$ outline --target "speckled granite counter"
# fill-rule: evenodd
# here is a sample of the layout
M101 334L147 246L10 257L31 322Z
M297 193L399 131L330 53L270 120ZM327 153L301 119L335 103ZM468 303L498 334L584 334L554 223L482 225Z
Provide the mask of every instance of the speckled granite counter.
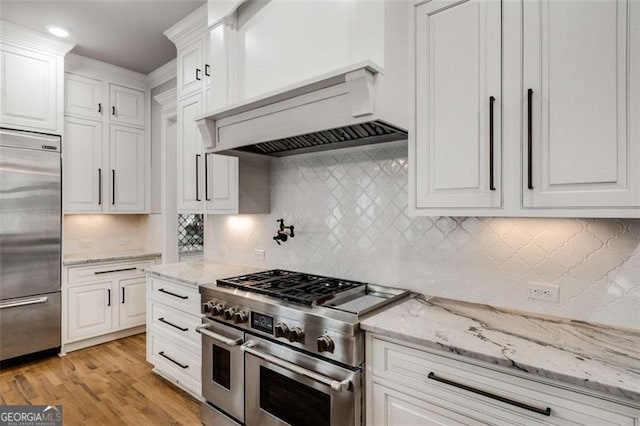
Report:
M389 309L364 321L361 325L363 329L376 334L393 337L405 341L466 356L491 363L625 398L640 403L640 332L556 318L547 318L481 305L439 298L418 297Z
M261 269L257 268L218 262L202 259L191 261L153 266L145 269L148 273L158 276L171 279L196 286L213 283L218 279L232 277L260 271Z
M143 258L160 257L161 253L157 252L137 251L124 251L120 252L116 252L93 254L72 254L63 256L63 265L67 266L96 263L101 262L114 261L135 260Z

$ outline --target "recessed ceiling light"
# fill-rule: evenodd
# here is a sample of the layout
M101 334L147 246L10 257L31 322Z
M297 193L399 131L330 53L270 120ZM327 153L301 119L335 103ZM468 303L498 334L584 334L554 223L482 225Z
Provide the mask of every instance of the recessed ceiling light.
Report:
M47 28L49 32L55 36L63 38L69 37L71 33L70 32L70 31L63 27L52 25L48 25Z

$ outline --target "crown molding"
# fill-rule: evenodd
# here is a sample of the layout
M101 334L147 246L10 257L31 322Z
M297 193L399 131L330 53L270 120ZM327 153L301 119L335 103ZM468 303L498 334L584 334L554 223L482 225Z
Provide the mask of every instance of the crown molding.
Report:
M68 72L82 74L88 73L106 80L111 80L128 84L135 83L141 88L145 89L149 89L147 75L143 74L117 66L89 58L74 54L70 54L65 57L65 71Z
M158 86L174 78L176 78L177 74L177 61L174 57L174 59L159 67L153 71L147 74L148 87L153 88Z
M4 21L0 20L0 40L4 43L11 44L37 51L46 51L60 55L66 55L75 45L75 43L53 38L41 33Z
M165 31L164 35L170 39L173 43L177 45L183 40L195 34L200 35L207 27L207 4L203 5Z
M161 105L161 111L165 111L175 109L177 104L177 88L172 88L152 98Z

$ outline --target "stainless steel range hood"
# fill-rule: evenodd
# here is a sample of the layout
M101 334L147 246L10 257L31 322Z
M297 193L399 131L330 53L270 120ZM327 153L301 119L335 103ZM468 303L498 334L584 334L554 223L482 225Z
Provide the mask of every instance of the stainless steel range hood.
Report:
M403 104L405 90L386 78L382 69L373 63L368 61L344 68L235 105L198 117L196 120L209 152L232 155L247 152L271 156L282 156L406 139L406 113L408 106Z

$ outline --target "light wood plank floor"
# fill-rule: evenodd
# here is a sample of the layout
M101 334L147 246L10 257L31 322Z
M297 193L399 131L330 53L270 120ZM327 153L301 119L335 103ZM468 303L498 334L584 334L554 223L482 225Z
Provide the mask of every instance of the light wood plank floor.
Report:
M0 370L0 405L28 404L63 405L63 425L189 425L200 425L198 401L151 372L152 366L145 361L145 334L141 334L70 353L64 357L55 356L44 359L10 367Z

